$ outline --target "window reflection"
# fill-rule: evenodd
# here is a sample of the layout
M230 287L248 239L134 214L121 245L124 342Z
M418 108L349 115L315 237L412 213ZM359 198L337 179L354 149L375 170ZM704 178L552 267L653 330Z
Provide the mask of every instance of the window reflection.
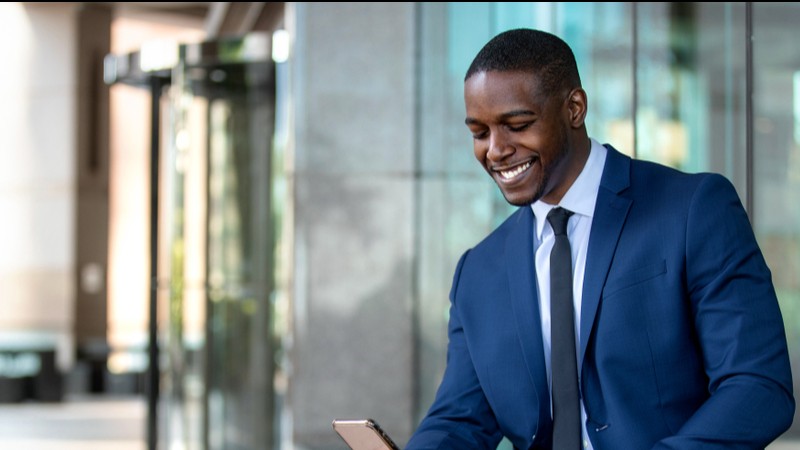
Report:
M798 125L800 118L798 72L800 68L800 56L796 48L797 24L800 19L800 5L793 3L753 3L753 49L755 74L754 85L754 210L751 216L756 229L757 236L771 270L787 329L787 335L794 376L795 393L800 392L800 281L800 204L797 199L800 192L800 141L798 137ZM800 426L796 414L794 423L787 436L800 437Z

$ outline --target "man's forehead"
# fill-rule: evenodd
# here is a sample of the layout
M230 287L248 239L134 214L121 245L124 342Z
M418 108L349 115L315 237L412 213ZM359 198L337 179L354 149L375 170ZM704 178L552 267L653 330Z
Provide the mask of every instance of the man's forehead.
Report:
M465 81L464 96L468 109L471 107L504 108L508 111L515 110L530 110L530 105L542 100L538 83L531 74L524 72L500 72L494 71L477 73Z

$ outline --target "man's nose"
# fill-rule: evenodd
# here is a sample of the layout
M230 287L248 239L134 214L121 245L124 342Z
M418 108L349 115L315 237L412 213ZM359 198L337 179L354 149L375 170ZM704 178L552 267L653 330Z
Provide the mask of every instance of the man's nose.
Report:
M514 152L514 147L503 133L492 133L489 143L489 149L487 155L488 159L495 162L503 160Z

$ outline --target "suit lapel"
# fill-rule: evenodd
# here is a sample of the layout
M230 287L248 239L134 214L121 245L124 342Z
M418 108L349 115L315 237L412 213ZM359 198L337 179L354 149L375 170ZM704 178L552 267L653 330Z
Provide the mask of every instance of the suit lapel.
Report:
M584 279L580 326L580 360L583 361L595 319L603 288L617 245L622 229L632 202L629 198L624 197L619 194L630 186L630 169L631 159L615 150L612 146L606 145L608 151L595 209L590 235Z
M527 367L539 401L539 429L542 429L543 422L550 419L550 402L545 367L539 307L533 256L533 213L530 207L522 207L517 214L517 220L507 238L505 249L507 271L511 297L518 335Z

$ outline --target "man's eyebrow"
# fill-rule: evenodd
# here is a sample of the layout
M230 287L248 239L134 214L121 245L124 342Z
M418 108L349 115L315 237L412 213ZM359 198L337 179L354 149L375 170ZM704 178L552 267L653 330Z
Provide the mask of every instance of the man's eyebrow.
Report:
M536 115L535 112L528 110L514 110L507 112L500 115L501 121L516 117L523 116L532 116Z
M534 116L537 114L530 110L513 110L508 112L501 114L498 121L502 122L516 117L523 116ZM469 126L475 124L479 125L483 123L471 117L467 117L465 120L465 124Z

